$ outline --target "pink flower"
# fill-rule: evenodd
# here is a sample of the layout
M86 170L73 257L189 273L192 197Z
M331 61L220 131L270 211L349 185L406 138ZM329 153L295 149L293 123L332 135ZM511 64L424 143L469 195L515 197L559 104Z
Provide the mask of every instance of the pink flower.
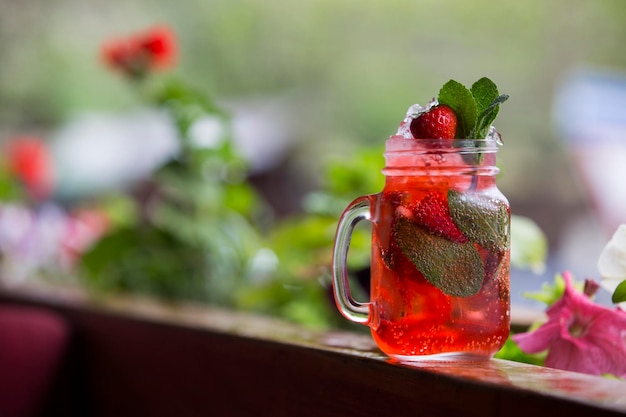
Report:
M574 289L570 272L564 272L563 275L566 285L565 291L561 299L546 310L548 321L534 331L514 335L513 339L524 353L536 353L549 350L544 366L595 375L610 374L620 377L626 377L626 312L618 308L610 309L593 302L586 296Z
M101 51L102 58L109 67L132 78L141 78L152 70L164 69L173 65L176 59L177 46L174 33L168 26L156 26L146 31L119 39L111 39L103 45Z
M68 214L65 225L64 232L60 240L60 256L63 263L67 266L74 266L79 258L110 229L111 225L109 217L103 212L96 209L88 208L79 208Z

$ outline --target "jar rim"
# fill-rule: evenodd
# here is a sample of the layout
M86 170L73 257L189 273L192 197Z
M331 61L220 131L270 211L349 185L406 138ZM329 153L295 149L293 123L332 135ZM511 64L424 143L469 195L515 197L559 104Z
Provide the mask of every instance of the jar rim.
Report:
M421 154L422 153L444 152L455 153L493 153L497 152L502 143L495 139L490 137L482 139L454 139L450 140L444 139L411 139L398 135L390 136L385 145L385 154L405 153L408 152Z
M450 140L430 139L422 140L410 139L400 136L392 136L387 140L384 153L385 165L383 172L386 176L409 175L415 172L426 173L437 176L446 175L495 175L499 171L496 165L496 155L499 143L494 138L480 139L458 139Z

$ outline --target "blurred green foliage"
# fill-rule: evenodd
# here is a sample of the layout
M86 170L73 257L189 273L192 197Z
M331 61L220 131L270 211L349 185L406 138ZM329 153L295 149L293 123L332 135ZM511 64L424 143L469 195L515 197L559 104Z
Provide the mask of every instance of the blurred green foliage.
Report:
M353 196L382 190L382 149L364 149L353 155L330 162L324 173L324 186L306 197L303 211L267 226L262 220L271 210L248 181L249 166L232 145L229 116L210 100L210 96L200 93L173 77L160 78L152 75L144 78L129 78L130 86L140 93L147 105L165 109L175 128L180 145L180 152L148 178L137 183L131 190L104 196L102 206L109 210L114 221L112 229L82 256L79 275L94 292L146 294L168 300L200 301L275 315L312 327L325 327L346 325L334 308L329 279L330 258L337 218ZM224 134L212 145L204 146L194 143L190 134L193 125L207 117L220 120ZM350 269L365 270L369 263L369 234L360 229L354 236Z
M355 327L339 316L335 308L331 288L331 266L332 246L339 216L350 201L360 195L370 194L382 190L384 178L381 172L383 166L382 149L370 149L366 148L346 158L329 162L324 172L321 188L308 194L305 198L303 212L278 222L269 234L267 242L278 258L277 272L266 280L240 289L237 306L244 309L251 309L275 314L306 325L318 327ZM348 268L354 273L369 269L371 235L368 228L355 229L351 242ZM365 300L369 296L364 293L362 283L355 281L351 288Z
M21 183L11 171L8 166L6 159L1 157L0 162L0 202L13 201L23 201L28 199L27 193Z
M552 97L561 80L573 69L584 66L625 70L626 54L619 53L626 39L626 3L620 0L587 1L583 0L474 1L450 0L441 1L307 0L292 2L284 0L186 0L181 2L132 0L120 4L97 0L86 2L71 0L51 3L41 0L0 3L0 53L4 60L0 73L0 132L7 133L23 128L44 130L86 109L126 109L138 103L134 94L106 75L95 58L96 46L114 34L124 34L156 22L170 23L179 35L183 60L178 71L187 81L223 100L257 97L282 97L291 101L291 117L298 120L298 130L293 138L302 168L309 176L318 171L326 156L351 146L373 145L383 140L410 104L427 101L438 92L434 90L451 78L467 83L487 75L512 97L497 123L506 143L499 157L508 170L501 182L505 194L513 199L550 196L569 203L580 198L565 157L554 137L551 122ZM302 158L314 152L319 158Z
M145 89L147 101L166 110L177 129L181 149L176 157L158 169L151 177L136 184L131 192L115 195L116 204L104 207L119 208L121 204L127 208L125 214L106 236L96 243L81 259L81 272L90 287L98 291L122 291L147 294L167 299L180 299L210 302L223 305L232 305L236 288L251 279L250 261L261 247L261 238L254 220L264 206L251 185L246 182L247 165L235 150L228 134L228 117L205 96L173 79L167 79ZM209 147L195 145L189 135L189 129L196 122L207 117L218 118L225 127L225 136L218 139L218 143Z
M511 215L511 228L513 232L511 235L511 266L523 269L529 269L538 274L543 273L548 255L548 243L545 234L532 219L526 217L515 215Z

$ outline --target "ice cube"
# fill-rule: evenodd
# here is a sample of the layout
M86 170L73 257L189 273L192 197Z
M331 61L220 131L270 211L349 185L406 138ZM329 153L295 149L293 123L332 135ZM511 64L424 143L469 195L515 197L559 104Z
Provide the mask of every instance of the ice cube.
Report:
M490 140L495 140L496 144L502 146L503 144L503 140L501 134L497 131L493 125L490 127L486 138Z
M436 99L432 99L425 107L418 104L414 104L410 106L406 113L405 117L400 124L396 133L396 136L402 137L406 139L414 139L410 131L410 127L411 121L419 116L419 115L428 111L434 106L438 104Z

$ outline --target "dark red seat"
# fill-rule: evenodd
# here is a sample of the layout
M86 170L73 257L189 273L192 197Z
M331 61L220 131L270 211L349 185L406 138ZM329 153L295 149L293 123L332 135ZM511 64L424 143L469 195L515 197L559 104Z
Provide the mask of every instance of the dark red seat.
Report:
M52 385L54 377L69 341L69 326L60 315L46 309L6 305L0 305L0 417L28 417L37 415Z

